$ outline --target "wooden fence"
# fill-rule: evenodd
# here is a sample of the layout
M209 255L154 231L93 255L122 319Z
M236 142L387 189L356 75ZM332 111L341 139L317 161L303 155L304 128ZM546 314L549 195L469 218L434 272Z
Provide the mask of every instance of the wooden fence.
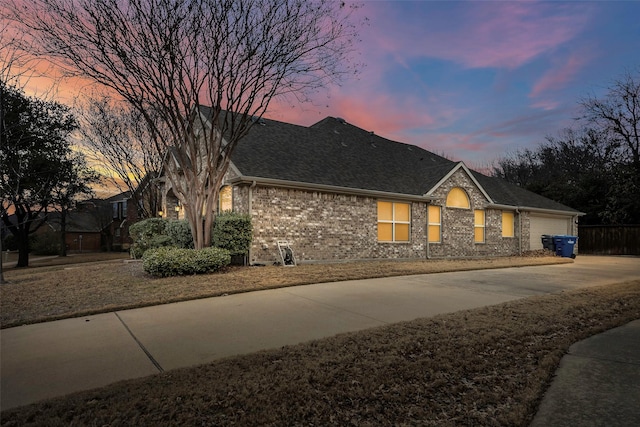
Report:
M598 226L579 226L578 229L579 242L578 240L579 253L584 254L613 255L640 255L640 225L619 225L607 226L600 225Z

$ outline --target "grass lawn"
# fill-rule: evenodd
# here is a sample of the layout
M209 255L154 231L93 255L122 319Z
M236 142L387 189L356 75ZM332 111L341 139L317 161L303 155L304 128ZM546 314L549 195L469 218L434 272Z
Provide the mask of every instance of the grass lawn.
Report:
M44 425L240 425L353 425L364 426L397 425L453 426L468 425L499 425L528 426L559 362L571 344L592 335L640 318L640 280L620 284L586 288L517 300L493 306L394 324L278 349L224 359L208 364L124 382L2 412L3 426ZM191 296L194 288L207 288L201 293L246 291L257 288L294 285L326 277L324 281L367 274L384 275L459 269L498 266L496 260L480 261L443 261L340 264L324 266L234 268L222 274L172 279L150 279L140 272L139 265L114 260L104 264L86 264L70 270L57 266L5 272L11 283L2 287L2 316L5 323L5 296L23 285L24 299L32 299L39 289L45 289L48 298L57 293L73 293L72 288L94 289L94 279L100 294L114 305L125 303L111 294L126 291L139 297L137 304L149 303L140 287L157 299L184 298ZM92 292L78 289L79 297L70 299L66 313L73 316L74 305ZM65 314L39 313L34 309L22 321L32 321ZM543 262L543 258L529 258L529 264ZM182 289L174 294L168 290L174 286ZM121 284L125 276L132 289ZM106 310L95 304L91 310ZM59 295L55 301L67 299Z

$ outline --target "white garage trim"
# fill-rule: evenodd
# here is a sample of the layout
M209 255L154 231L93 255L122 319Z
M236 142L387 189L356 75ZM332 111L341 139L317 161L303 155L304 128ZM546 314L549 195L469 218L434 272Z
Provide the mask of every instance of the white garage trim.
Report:
M535 250L542 249L543 245L541 239L541 235L563 235L572 234L572 217L552 215L541 215L532 213L530 216L530 250Z

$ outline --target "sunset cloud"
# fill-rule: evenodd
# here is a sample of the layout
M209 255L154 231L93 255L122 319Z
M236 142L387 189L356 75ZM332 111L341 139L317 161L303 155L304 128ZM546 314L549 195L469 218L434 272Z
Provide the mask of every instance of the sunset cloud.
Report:
M625 70L637 68L640 38L632 36L640 33L640 2L476 1L365 1L354 15L355 20L368 22L360 28L359 49L352 62L365 64L357 76L349 76L336 85L321 88L309 102L301 103L294 97L273 99L266 114L268 118L308 126L328 116L341 117L350 123L389 139L413 144L476 168L483 167L500 157L526 147L533 147L575 122L577 100L586 93L602 96L609 84ZM76 94L87 86L77 81L59 83L55 97L72 106ZM30 94L42 94L54 87L54 79L32 78L26 86ZM55 76L38 68L38 73L51 77Z
M454 3L449 7L429 8L429 4L409 3L403 17L406 21L400 26L394 16L399 13L397 3L370 3L375 27L384 26L371 39L374 43L369 47L389 52L400 63L404 63L407 57L423 56L447 60L469 68L483 68L487 67L512 69L521 66L571 40L583 31L592 13L592 7L581 3L562 4L541 2L492 2ZM424 8L426 13L411 14L411 8Z
M571 83L577 75L591 60L591 55L587 52L575 52L562 61L565 63L547 70L540 79L536 82L531 91L529 97L537 101L532 105L537 108L548 109L555 108L560 102L548 99L537 99L553 92L556 92Z

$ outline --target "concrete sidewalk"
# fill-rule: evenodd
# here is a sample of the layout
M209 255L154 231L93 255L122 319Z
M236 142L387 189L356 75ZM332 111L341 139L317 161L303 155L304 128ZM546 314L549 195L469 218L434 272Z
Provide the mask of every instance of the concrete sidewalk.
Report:
M618 427L627 426L631 427L640 426L640 319L626 325L589 338L571 346L568 353L562 359L551 386L545 395L531 426L535 427L614 426Z
M298 343L350 331L355 331L390 323L500 303L519 298L587 286L640 278L639 258L578 257L573 264L434 274L319 284L240 294L130 310L0 330L1 380L0 408L4 410L52 397L103 386L120 380L141 377L172 369L206 363L220 358Z

